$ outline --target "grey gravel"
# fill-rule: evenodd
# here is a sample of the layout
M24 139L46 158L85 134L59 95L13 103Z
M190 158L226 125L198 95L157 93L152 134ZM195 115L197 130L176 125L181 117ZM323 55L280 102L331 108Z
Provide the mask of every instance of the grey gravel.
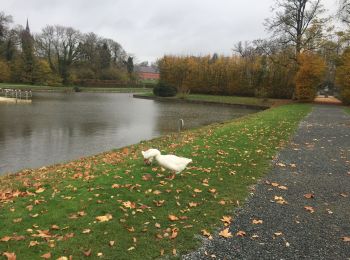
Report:
M227 239L220 237L216 234L213 240L205 240L201 248L181 258L184 259L350 259L350 242L343 241L342 237L350 237L350 116L344 112L342 107L328 106L316 106L310 115L302 121L292 142L278 154L277 159L273 161L273 167L270 173L255 186L255 190L252 196L242 208L235 212L230 230L235 237ZM275 196L282 196L288 204L282 205L275 202ZM276 183L289 189L283 190L265 182ZM238 237L234 234L241 230L246 232L246 237ZM263 220L263 224L253 225L252 219ZM314 198L308 199L303 196L309 193L314 193ZM315 210L312 214L303 207L311 206Z

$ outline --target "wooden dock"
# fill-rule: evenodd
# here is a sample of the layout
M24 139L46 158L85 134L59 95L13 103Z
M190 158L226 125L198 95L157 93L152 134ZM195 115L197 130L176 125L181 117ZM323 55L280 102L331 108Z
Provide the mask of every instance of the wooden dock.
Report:
M30 91L24 91L16 89L4 89L0 88L0 103L10 103L15 104L20 103L24 103L29 104L27 103L32 103L32 92Z

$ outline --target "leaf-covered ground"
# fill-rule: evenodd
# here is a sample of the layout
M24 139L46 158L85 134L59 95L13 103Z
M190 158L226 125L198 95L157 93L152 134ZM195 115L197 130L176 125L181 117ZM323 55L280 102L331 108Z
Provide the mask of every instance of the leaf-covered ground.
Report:
M284 106L247 116L241 119L186 132L180 135L171 135L126 148L83 159L66 164L33 170L24 171L16 176L0 178L0 224L0 253L7 257L16 255L18 259L32 259L64 257L78 259L85 257L108 259L151 259L163 256L177 256L199 245L203 236L209 237L231 221L228 216L236 206L241 205L249 193L249 186L255 183L260 176L267 172L271 160L280 146L291 137L300 120L310 111L311 106L298 104ZM144 166L141 151L151 147L157 148L166 154L170 153L194 159L192 165L173 180L167 179L169 172L163 170L155 164L151 166Z

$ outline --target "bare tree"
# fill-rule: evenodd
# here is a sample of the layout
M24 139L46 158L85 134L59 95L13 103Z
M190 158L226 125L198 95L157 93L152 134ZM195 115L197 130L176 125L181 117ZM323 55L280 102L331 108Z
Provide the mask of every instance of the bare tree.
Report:
M274 34L272 36L278 38L281 43L291 45L295 47L295 55L300 54L302 50L307 48L308 44L316 37L320 36L320 31L316 30L310 31L310 28L316 24L320 26L327 20L319 17L324 11L321 0L275 0L275 6L272 8L276 15L270 19L266 19L265 27Z
M350 25L350 1L348 0L339 0L339 12L338 12L340 20L344 23L348 25Z
M57 73L62 77L64 84L68 83L69 75L69 71L70 67L77 58L78 54L78 47L80 42L81 36L80 32L70 27L65 27L57 25L55 26L46 26L42 31L36 38L38 50L38 53L46 57L50 65L51 69Z

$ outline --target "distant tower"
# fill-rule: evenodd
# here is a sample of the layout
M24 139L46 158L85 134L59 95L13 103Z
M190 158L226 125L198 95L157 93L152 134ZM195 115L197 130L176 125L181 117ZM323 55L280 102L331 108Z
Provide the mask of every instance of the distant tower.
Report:
M26 27L25 31L30 34L30 31L28 19L27 17Z

